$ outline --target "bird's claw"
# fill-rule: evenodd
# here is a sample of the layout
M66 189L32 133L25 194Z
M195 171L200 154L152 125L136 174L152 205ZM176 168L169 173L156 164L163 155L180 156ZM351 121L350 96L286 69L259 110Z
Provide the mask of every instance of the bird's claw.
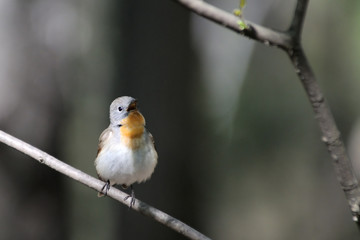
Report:
M124 199L125 202L128 198L132 197L131 198L129 208L129 209L133 208L131 207L134 206L135 202L135 195L132 185L131 186L131 195L126 196Z
M107 196L107 192L109 191L110 187L110 182L108 179L106 182L99 193L101 195Z

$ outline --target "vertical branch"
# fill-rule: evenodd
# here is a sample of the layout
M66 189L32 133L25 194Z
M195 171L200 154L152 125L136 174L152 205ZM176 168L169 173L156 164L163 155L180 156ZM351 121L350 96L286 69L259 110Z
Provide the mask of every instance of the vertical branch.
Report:
M297 3L294 15L290 26L288 32L293 38L299 41L300 41L300 39L302 31L305 18L306 11L308 3L308 0L298 0Z

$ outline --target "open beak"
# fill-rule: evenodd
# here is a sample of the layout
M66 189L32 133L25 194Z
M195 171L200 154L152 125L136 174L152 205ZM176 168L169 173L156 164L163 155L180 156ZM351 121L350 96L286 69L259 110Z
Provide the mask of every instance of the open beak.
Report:
M127 111L130 111L138 109L137 108L136 104L137 106L137 101L135 100L128 106Z

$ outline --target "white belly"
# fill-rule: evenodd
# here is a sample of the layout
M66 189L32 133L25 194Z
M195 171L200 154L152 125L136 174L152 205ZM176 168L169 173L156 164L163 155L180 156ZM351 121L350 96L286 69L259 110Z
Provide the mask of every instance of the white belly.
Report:
M152 174L157 163L157 154L152 143L150 138L141 140L148 143L140 145L144 146L134 150L123 144L116 143L106 144L98 156L95 162L97 172L101 178L105 181L109 180L111 184L124 184L128 186L136 182L141 182L147 180Z

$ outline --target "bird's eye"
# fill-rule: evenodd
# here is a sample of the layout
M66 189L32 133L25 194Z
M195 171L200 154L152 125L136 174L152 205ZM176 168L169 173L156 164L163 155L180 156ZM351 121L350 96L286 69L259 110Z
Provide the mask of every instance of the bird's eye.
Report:
M118 109L120 112L124 109L122 107L118 107Z

